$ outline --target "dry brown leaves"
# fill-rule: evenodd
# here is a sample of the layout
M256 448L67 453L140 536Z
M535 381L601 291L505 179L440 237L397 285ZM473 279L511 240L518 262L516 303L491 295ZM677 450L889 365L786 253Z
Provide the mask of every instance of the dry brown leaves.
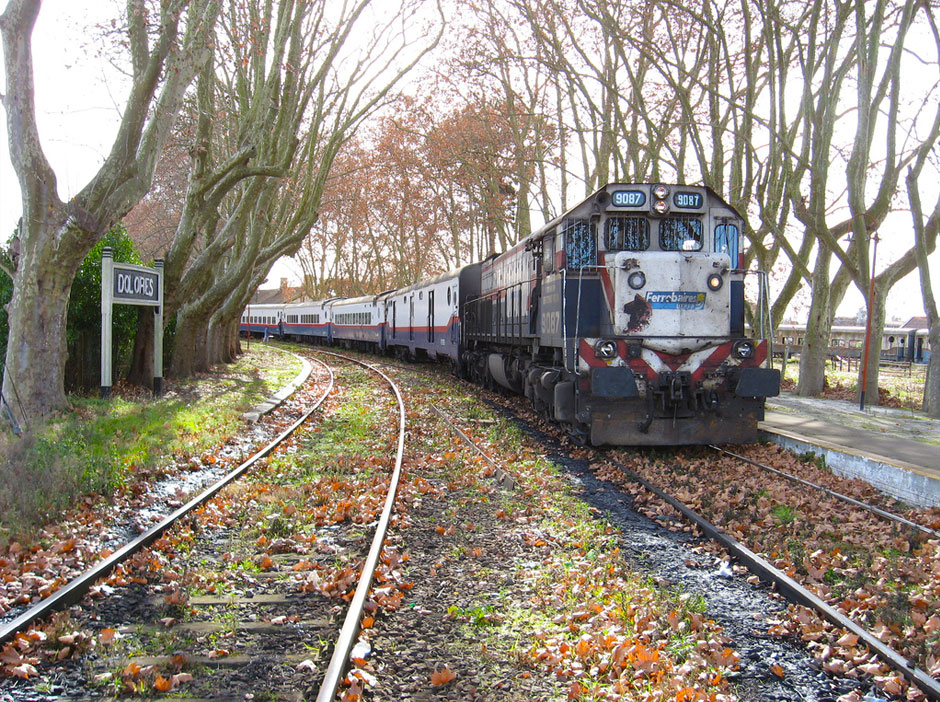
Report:
M640 457L629 461L630 467L654 483L667 486L687 504L823 598L846 615L875 632L883 642L895 648L933 676L940 676L940 543L815 491L767 474L734 459L688 450L673 462L656 462ZM794 608L790 620L770 622L770 633L798 636L807 642L826 670L837 674L871 677L885 693L908 687L872 654L802 608ZM760 445L736 448L738 453L850 496L895 511L900 509L863 482L842 479L777 447ZM672 511L634 484L623 483L648 515L669 524ZM904 511L909 519L934 528L940 521L940 509ZM605 468L604 477L617 478L617 469Z

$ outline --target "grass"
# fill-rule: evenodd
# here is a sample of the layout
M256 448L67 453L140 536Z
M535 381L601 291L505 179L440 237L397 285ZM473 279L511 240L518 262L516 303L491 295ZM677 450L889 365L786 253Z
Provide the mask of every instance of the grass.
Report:
M796 517L796 513L791 507L784 505L776 505L771 511L771 515L782 525L786 525L792 522Z
M364 370L353 369L348 371L348 384L344 389L343 403L312 432L302 432L296 440L296 453L286 457L275 457L269 460L276 473L281 467L296 466L301 470L290 469L294 472L293 484L303 484L331 475L340 476L350 474L352 463L360 464L360 458L372 455L375 451L375 437L386 418L384 406L388 401L388 395L377 394L373 383L369 382L370 375Z
M106 400L74 396L69 398L70 410L18 438L5 431L0 436L0 548L9 540L24 538L36 525L63 511L81 495L110 494L127 487L133 480L161 472L171 456L196 455L222 442L240 429L242 413L293 378L301 368L298 360L259 345L238 361L211 374L171 385L171 395L157 400L117 398Z

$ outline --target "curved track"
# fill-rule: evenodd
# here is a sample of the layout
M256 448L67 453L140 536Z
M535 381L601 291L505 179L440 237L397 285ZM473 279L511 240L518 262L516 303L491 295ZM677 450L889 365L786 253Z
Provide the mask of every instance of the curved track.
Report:
M148 530L87 570L51 595L28 609L0 629L0 644L6 642L35 622L76 603L87 593L97 580L109 574L115 567L158 539L174 524L210 499L268 455L307 420L320 406L332 390L334 381L332 370L326 364L322 364L329 373L330 379L323 394L308 411L274 439L210 487L168 515Z
M317 698L318 702L329 702L335 698L348 664L350 655L360 630L360 622L387 532L400 481L404 448L405 426L405 407L401 393L397 385L382 371L371 365L350 357L323 351L318 351L362 366L379 375L389 384L397 399L399 410L399 434L396 459L381 517L378 521L369 552L348 610Z

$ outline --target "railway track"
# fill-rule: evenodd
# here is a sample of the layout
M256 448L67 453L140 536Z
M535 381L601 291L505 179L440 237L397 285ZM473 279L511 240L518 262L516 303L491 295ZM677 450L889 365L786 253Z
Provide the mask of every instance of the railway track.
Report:
M893 648L884 644L878 637L843 614L795 579L775 567L768 561L688 507L684 503L636 473L622 463L615 462L616 466L631 479L636 481L680 513L706 536L719 544L736 560L762 581L785 595L790 601L810 608L832 624L856 636L860 642L894 670L902 674L910 682L914 684L931 700L940 700L940 682L934 679ZM933 533L933 531L912 523L907 520L839 494L838 497L886 518ZM817 485L811 484L814 489L825 489ZM736 454L724 452L739 458ZM798 481L805 484L809 481Z
M509 449L497 421L458 399L439 404L445 379L410 383L408 474L403 478L404 496L390 518L403 527L378 554L379 583L354 589L376 523L390 500L373 496L391 481L374 459L359 465L376 478L358 498L346 486L356 482L349 453L328 453L327 432L347 446L360 442L369 454L402 455L403 440L357 439L359 417L381 408L382 426L405 417L402 407L393 411L376 389L362 390L341 428L320 424L261 462L256 477L239 481L226 501L215 500L160 538L141 564L151 589L128 587L122 600L97 601L89 622L98 646L86 656L85 670L96 694L132 689L185 692L200 700L262 693L290 700L289 689L308 699L334 700L337 686L352 700L369 687L381 700L421 695L429 699L501 699L511 690L521 699L562 699L580 689L580 676L629 644L601 634L621 626L622 600L607 605L594 594L562 608L556 593L574 588L597 593L596 579L611 579L614 592L644 592L646 584L621 582L622 559L603 526L588 538L567 531L572 507L551 505L564 486L543 476L542 448ZM724 646L720 629L704 636L718 647L706 655L737 684L745 683L741 699L806 699L784 694L808 681L778 680L767 664L779 662L789 676L804 667L786 642L772 642L766 635L745 639L755 620L747 613L740 631L721 621L740 648L740 666ZM335 520L305 532L297 529L310 513L325 514L343 503L369 503L359 520L345 506ZM663 623L697 597L681 577L669 608L655 619ZM510 623L524 617L533 608L553 613L555 633L538 633L546 617L522 630ZM308 461L318 453L330 467L325 492L318 493ZM611 504L625 501L584 473L584 489ZM636 546L639 558L665 550L662 540ZM752 600L766 600L766 594L739 579L735 589L752 590ZM583 464L600 462L583 448L573 450ZM363 611L346 607L364 587ZM308 487L279 482L297 471ZM291 500L305 490L312 501L302 508ZM346 643L333 646L341 623L346 622ZM335 416L340 408L332 399L323 412ZM406 371L382 364L399 381ZM449 430L462 431L462 439L443 440ZM829 689L824 679L809 689ZM364 387L363 374L349 381ZM699 622L702 615L692 612L688 621Z
M859 647L865 647L892 670L900 674L910 683L917 687L927 699L940 700L940 683L902 652L885 643L864 625L855 621L819 594L817 589L803 582L791 568L781 569L709 521L675 497L666 493L633 471L622 462L615 462L619 470L672 507L696 528L723 548L744 567L763 582L783 594L792 602L813 610L823 619L856 638ZM720 447L712 446L711 450L747 464L806 489L817 492L859 510L863 510L901 529L917 534L919 538L940 539L940 532L903 516L821 485ZM499 473L500 480L512 484L512 478ZM868 667L874 668L874 659L869 659ZM451 421L452 429L459 430ZM464 435L465 442L471 440Z
M138 537L130 541L71 581L0 627L0 644L6 643L33 623L65 609L79 601L99 581L143 549L156 541L175 524L211 499L227 486L244 474L273 451L317 410L332 389L333 380L331 373L329 382L321 397L304 413L286 429L210 487L189 500L184 504L164 517Z
M627 466L627 462L611 457L625 452L605 451L575 447L575 451L587 451L593 453L597 465L606 462L651 495L669 505L687 523L717 543L756 578L787 596L788 600L815 612L823 619L854 637L851 646L857 650L866 648L882 662L920 690L924 699L940 700L940 682L895 646L887 644L867 626L854 620L843 611L845 604L853 602L850 597L834 601L824 596L828 589L824 584L806 581L791 567L776 567L769 558L748 547L708 520L688 505L688 494L682 500L656 486L682 484L687 480L714 480L714 475L722 472L712 462L707 463L712 472L707 477L698 471L688 475L676 472L655 482L647 479ZM843 503L853 509L866 512L902 530L915 535L912 539L936 540L940 535L937 530L885 509L775 468L737 453L712 446L711 450L786 480L803 489L816 492ZM931 612L926 598L918 595L916 589L911 597L912 607L928 607L923 619L930 619ZM608 471L601 470L597 475L603 479L619 481ZM866 669L876 669L875 658L864 658ZM836 521L832 526L833 532L845 528ZM670 517L663 522L674 528ZM518 405L509 411L520 413ZM900 636L886 636L897 640ZM797 627L788 630L791 635ZM880 635L885 636L883 627Z
M90 694L142 691L169 692L194 679L189 670L210 669L258 679L257 667L288 663L307 675L314 667L322 678L318 699L333 699L344 675L365 611L389 595L369 591L378 567L388 579L393 552L382 548L392 513L404 446L404 407L399 388L380 371L353 359L330 353L331 359L366 367L391 387L395 402L393 468L389 476L359 482L334 475L326 479L326 490L335 496L338 507L325 498L317 508L321 522L349 523L344 527L326 526L320 534L305 539L282 538L291 527L302 528L297 507L285 504L282 511L267 510L271 494L292 489L276 483L287 474L292 455L300 455L298 430L322 407L334 386L334 372L324 361L315 361L330 373L319 399L284 431L230 473L54 595L3 626L4 639L14 639L30 625L76 603L93 587L109 595L86 604L99 652L88 650L89 636L81 634L75 648L85 645ZM376 485L388 487L369 550L366 554L358 520L371 503ZM118 569L132 582L151 582L151 589L131 586L134 592L102 586L102 578ZM253 555L243 559L233 545L243 543L240 532L253 527L263 532L252 542ZM201 685L203 697L226 697L233 688ZM146 642L173 641L163 654ZM304 432L307 441L322 435L320 425ZM337 617L343 608L347 613L337 639ZM68 699L74 699L79 690L62 688ZM349 591L350 606L336 604ZM384 420L374 428L381 433L389 430ZM332 648L330 665L319 659ZM247 651L241 639L250 640L256 648ZM215 568L230 571L226 576L210 573ZM26 692L22 699L47 699ZM256 520L252 527L242 520L250 517ZM355 507L361 514L346 519ZM306 642L317 641L316 652ZM378 469L377 458L368 467ZM15 646L6 655L17 656Z

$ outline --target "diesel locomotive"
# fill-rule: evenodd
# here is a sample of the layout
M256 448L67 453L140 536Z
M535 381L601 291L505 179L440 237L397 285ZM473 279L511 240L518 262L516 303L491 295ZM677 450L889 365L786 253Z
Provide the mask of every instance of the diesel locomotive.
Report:
M741 216L712 190L701 186L613 183L601 189L508 250L436 278L374 296L247 308L241 329L370 349L407 358L425 357L449 362L456 374L489 387L497 386L525 395L539 411L562 425L576 442L597 445L667 445L755 442L766 398L779 393L779 371L767 367L768 342L746 337Z

